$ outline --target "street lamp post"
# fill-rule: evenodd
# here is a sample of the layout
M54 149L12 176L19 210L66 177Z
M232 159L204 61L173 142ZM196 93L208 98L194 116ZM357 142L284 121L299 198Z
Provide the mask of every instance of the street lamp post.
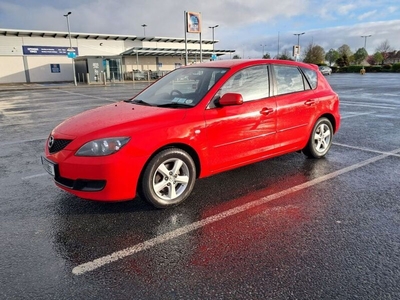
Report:
M298 53L296 57L296 59L297 61L300 54L300 35L304 35L306 33L304 32L300 33L297 33L293 35L297 35L297 39Z
M219 26L218 24L214 26L209 26L210 29L212 29L212 34L213 48L213 53L215 48L214 45L215 40L214 37L214 32L215 28Z
M263 44L259 45L262 46L262 58L264 58L264 47L267 46Z
M148 26L145 24L140 25L143 27L144 37L146 36L145 28Z
M74 52L74 49L72 48L72 44L70 28L69 19L69 15L71 15L71 12L69 12L66 14L62 16L66 17L68 30L69 40L70 48L66 51L69 52ZM72 59L72 69L73 73L74 85L77 86L77 84L75 70L74 58L70 58Z
M371 35L364 35L366 36L362 36L360 37L364 38L364 48L366 51L366 48L367 38L373 36Z

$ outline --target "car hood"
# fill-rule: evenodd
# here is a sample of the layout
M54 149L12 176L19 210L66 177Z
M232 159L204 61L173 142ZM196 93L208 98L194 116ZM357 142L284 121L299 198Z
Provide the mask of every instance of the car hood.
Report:
M66 120L57 126L53 131L53 133L73 139L79 136L83 136L87 134L109 129L113 128L115 129L132 128L145 127L157 125L167 122L175 121L184 118L186 114L185 109L179 109L163 108L139 105L123 102L119 102L114 104L104 106L83 112ZM131 127L129 123L134 123Z

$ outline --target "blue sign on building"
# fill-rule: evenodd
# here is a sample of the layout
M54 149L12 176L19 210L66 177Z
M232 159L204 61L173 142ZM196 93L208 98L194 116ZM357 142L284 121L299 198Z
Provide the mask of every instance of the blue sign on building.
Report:
M25 55L68 55L68 53L72 53L71 52L67 50L71 48L69 47L63 47L43 46L22 46L24 56ZM77 56L78 54L78 49L77 47L73 47L75 55Z
M50 64L51 72L52 73L60 73L60 64Z

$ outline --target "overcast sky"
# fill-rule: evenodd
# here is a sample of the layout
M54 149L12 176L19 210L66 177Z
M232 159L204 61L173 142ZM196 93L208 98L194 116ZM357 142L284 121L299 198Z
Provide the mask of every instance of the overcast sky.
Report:
M335 49L347 43L354 52L364 46L365 39L360 36L372 35L366 39L368 53L373 54L378 45L387 39L393 49L400 50L400 0L394 0L238 0L69 0L0 0L0 28L51 31L67 31L66 19L62 16L71 10L70 21L71 32L131 35L143 36L145 31L146 36L171 37L184 37L184 11L200 12L202 17L202 39L212 39L212 31L208 26L220 25L215 29L216 49L229 49L236 50L239 56L247 58L261 58L263 49L274 57L279 49L281 53L286 49L291 51L292 46L297 43L297 33L305 32L300 38L300 45L304 48L311 43L320 45L327 51L331 48ZM197 39L199 34L188 34L188 38ZM144 29L141 24L147 25Z

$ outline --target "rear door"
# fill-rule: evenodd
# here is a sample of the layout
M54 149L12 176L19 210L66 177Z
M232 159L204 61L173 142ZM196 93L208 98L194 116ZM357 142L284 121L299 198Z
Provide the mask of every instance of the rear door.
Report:
M277 146L281 152L286 152L295 149L305 144L309 137L309 132L310 124L316 111L316 107L318 100L314 98L315 93L301 71L297 66L285 65L273 65L275 84L275 97L277 105Z

